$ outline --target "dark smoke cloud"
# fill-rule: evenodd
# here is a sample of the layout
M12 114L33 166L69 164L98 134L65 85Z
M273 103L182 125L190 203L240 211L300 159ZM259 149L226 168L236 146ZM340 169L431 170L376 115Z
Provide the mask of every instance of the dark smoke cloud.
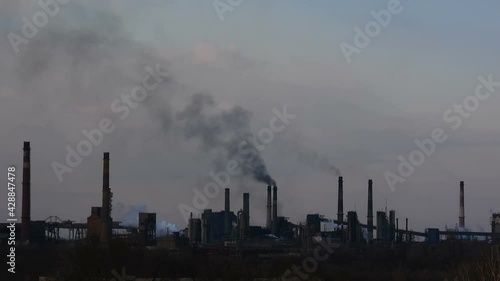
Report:
M275 182L268 172L266 165L259 152L251 145L249 140L252 136L250 124L251 113L238 105L228 110L217 110L215 101L211 95L199 93L192 96L189 104L181 112L177 114L176 119L183 125L186 139L196 139L200 141L202 149L217 155L215 162L217 169L224 170L228 161L233 160L238 161L243 176L249 176L259 182L270 184L275 184Z
M46 119L55 124L61 131L78 136L81 129L98 124L99 119L111 117L118 129L105 138L111 138L113 143L123 141L131 129L134 117L122 120L110 108L113 101L120 98L122 94L130 94L131 89L139 84L146 73L145 68L159 65L164 69L168 68L169 62L158 54L150 47L133 39L125 28L121 18L102 10L76 4L67 6L60 16L52 18L49 23L28 43L20 47L21 51L14 68L16 75L14 92L34 98L37 108L46 109ZM130 117L137 110L147 110L155 122L156 128L151 129L162 133L157 137L173 137L180 140L199 138L204 150L215 151L218 155L214 164L218 168L223 169L230 158L240 160L243 176L250 176L258 181L270 184L274 182L268 173L267 168L260 154L250 145L239 147L251 134L250 125L250 112L238 106L222 112L214 112L216 105L211 95L193 94L190 104L177 115L179 122L175 122L176 111L172 108L172 99L180 93L173 74L156 89L148 92L148 98L138 104L138 109L130 108ZM238 151L243 148L249 153L242 157ZM88 113L81 108L92 110Z

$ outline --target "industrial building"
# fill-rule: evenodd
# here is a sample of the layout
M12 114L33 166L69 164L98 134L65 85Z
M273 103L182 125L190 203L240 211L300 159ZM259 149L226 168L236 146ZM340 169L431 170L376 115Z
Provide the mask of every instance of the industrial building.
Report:
M31 149L29 141L23 143L22 208L21 222L15 225L16 236L24 245L50 243L87 243L106 248L114 241L121 240L137 247L158 247L179 250L198 248L206 252L221 252L216 249L239 249L245 253L265 253L282 254L297 251L310 251L319 240L337 243L346 247L360 247L375 244L389 244L410 242L419 240L434 243L451 239L473 239L473 237L482 237L487 241L500 242L500 213L491 214L491 232L473 232L465 231L465 182L459 181L459 204L458 225L456 229L446 229L442 231L436 228L428 228L423 232L409 230L409 219L405 218L406 224L404 229L399 229L399 220L395 210L377 211L374 218L373 201L373 181L368 179L366 224L362 223L356 211L348 211L344 218L344 177L338 176L337 213L328 215L316 214L306 214L305 222L293 223L283 214L278 214L278 188L276 184L267 186L266 205L265 227L251 225L251 193L243 193L243 204L239 209L231 206L231 190L226 188L224 194L224 205L222 210L205 209L197 218L191 214L187 227L179 232L175 232L163 237L158 237L156 231L156 213L138 213L138 227L122 226L120 222L113 220L112 207L113 194L110 187L110 152L103 153L102 172L102 200L100 206L92 206L86 223L76 223L70 220L63 220L56 216L52 216L44 220L31 221ZM6 244L10 231L4 222L0 227L0 242ZM322 229L323 223L334 223L335 229ZM69 234L63 238L60 232L63 228Z

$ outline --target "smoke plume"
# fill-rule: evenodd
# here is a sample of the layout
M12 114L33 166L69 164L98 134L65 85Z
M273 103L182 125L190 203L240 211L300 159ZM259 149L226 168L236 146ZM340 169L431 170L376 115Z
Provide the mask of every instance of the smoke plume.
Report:
M297 145L296 149L297 153L297 160L301 163L311 167L311 168L316 169L330 173L331 173L337 176L341 176L341 171L331 163L329 159L324 155L320 155L316 150Z
M251 144L250 140L253 136L251 131L250 122L251 113L238 105L228 110L217 110L213 97L207 94L196 94L191 97L191 101L181 112L177 114L176 118L184 129L186 139L196 139L200 141L202 149L217 155L215 163L217 169L222 170L226 168L226 162L233 160L237 160L243 176L249 176L259 182L267 184L275 184L275 182L269 174L266 165L259 152Z
M85 127L96 127L100 119L110 117L118 129L105 138L122 141L128 130L143 126L133 124L135 111L147 110L155 122L156 128L149 124L147 129L156 130L181 141L187 139L199 139L203 150L218 154L213 165L220 171L225 168L227 161L235 159L239 162L242 176L249 176L260 182L268 184L274 183L260 154L246 139L251 136L250 121L251 113L239 106L223 111L217 111L214 99L208 94L196 94L192 96L190 104L179 112L173 109L172 100L178 93L173 73L159 87L149 91L146 99L130 107L123 100L124 93L130 95L131 89L139 85L145 75L147 67L154 68L159 64L164 70L169 62L148 46L132 38L125 28L122 19L103 10L76 4L65 7L64 14L54 18L32 39L26 45L22 45L20 55L13 58L17 76L12 84L14 92L23 95L31 95L38 108L46 109L46 116L38 118L58 127L59 131L67 133L73 141L81 139L80 130ZM70 121L78 118L79 123ZM120 114L116 114L115 109L119 109ZM118 101L113 109L112 103ZM178 123L173 119L176 115Z

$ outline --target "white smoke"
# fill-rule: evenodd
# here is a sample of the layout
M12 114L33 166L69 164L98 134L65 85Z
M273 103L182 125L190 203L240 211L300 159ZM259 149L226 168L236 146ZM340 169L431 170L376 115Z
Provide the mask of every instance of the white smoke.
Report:
M138 227L138 221L139 213L146 213L147 209L146 205L129 205L127 206L119 201L116 205L115 210L116 215L112 215L116 218L121 222L121 225L125 226ZM168 234L166 233L178 232L179 230L175 224L164 221L157 221L156 228L157 236L162 236Z

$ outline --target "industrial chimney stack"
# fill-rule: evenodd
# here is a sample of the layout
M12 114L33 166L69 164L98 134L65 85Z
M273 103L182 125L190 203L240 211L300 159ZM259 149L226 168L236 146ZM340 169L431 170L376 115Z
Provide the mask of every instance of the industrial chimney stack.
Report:
M465 216L464 197L464 181L461 181L460 184L460 208L459 213L460 211L459 218L459 226L460 228L464 228L465 226Z
M111 241L112 227L112 223L110 214L111 212L111 192L109 184L109 163L110 159L109 156L109 152L105 152L103 160L103 179L102 200L101 221L102 221L101 225L100 242L105 246L109 246Z
M273 187L269 186L267 188L267 215L266 228L270 231L272 231L272 203L271 194L272 188Z
M249 226L250 212L249 208L250 204L250 198L249 200L250 194L248 193L243 193L243 208L244 224L245 236L248 232Z
M373 191L372 187L374 182L370 179L368 182L368 207L367 216L368 236L368 244L372 243L373 239Z
M30 160L30 142L24 142L23 151L23 171L22 194L22 200L21 235L21 242L29 242L30 238L30 216L31 202L30 191L31 187Z
M230 213L230 190L231 189L227 188L225 190L225 214L224 212L225 220L225 232L226 236L229 236L231 234L232 224L231 226Z
M276 185L275 185L273 189L273 212L272 229L272 233L275 235L277 235L277 226L278 228L277 221L278 216L277 213L278 212L277 205L277 191L278 189Z
M338 223L342 225L343 219L343 178L341 175L338 179L338 210L337 219Z

